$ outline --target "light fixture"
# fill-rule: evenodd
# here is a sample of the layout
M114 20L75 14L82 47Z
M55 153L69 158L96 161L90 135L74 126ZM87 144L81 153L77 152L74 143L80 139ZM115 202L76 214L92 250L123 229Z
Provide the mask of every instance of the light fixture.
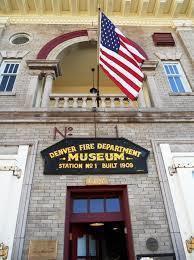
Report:
M93 227L97 227L104 226L104 223L98 222L94 223L88 224Z
M92 94L96 94L97 93L97 89L93 87L90 89L90 93Z
M97 90L94 86L94 74L95 68L93 68L91 69L92 73L92 88L90 90L91 95L92 94L96 94L97 92Z
M116 227L113 227L113 230L118 230L120 228Z

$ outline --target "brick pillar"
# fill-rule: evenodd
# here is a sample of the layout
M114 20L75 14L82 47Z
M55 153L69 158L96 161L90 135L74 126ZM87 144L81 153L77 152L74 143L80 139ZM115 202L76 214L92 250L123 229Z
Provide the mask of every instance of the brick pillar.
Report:
M52 73L47 73L45 77L45 82L43 94L42 98L42 102L41 107L47 107L49 106L50 96L51 92L52 94L52 87L54 76L54 74Z
M176 32L180 39L186 51L188 56L193 64L194 64L194 44L193 46L194 38L194 31L192 28L192 21L186 20L179 20L181 21L177 21L174 23L175 29L176 27Z
M158 88L155 81L154 74L156 73L152 72L146 72L146 76L147 76L146 78L149 92L150 96L151 102L152 103L154 107L159 108L163 107L162 106L162 103Z
M5 24L0 23L0 37L1 37L6 26Z
M142 88L139 93L138 99L137 100L139 109L140 108L145 108L146 106L146 104L144 96L143 88Z
M40 71L39 73L37 72L38 73L33 73L31 76L31 78L27 94L25 102L25 107L34 107L36 103L36 98L38 90L39 85Z

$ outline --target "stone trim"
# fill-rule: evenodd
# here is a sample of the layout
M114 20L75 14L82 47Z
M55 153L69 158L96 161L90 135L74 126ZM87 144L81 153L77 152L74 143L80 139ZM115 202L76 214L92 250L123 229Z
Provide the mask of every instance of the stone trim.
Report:
M187 92L181 93L169 92L169 96L194 96L194 92Z
M59 60L48 60L41 59L37 60L27 60L26 63L28 67L31 71L35 73L35 75L40 74L47 74L48 72L52 73L54 72L55 77L57 77L61 75L61 71L59 62L61 61Z
M4 91L6 92L0 91L0 96L15 96L16 94L16 92L15 91L11 92L13 91L8 92Z
M88 36L84 36L80 37L77 37L70 40L68 40L58 45L52 50L51 51L48 55L47 59L50 60L56 59L60 53L61 52L66 48L74 44L82 42L89 41Z
M163 53L157 52L155 53L154 53L156 57L160 59L161 60L180 60L182 55L182 53L174 52L175 53L171 52L167 52Z
M92 16L85 16L84 18L84 15L68 16L44 15L35 15L37 16L29 15L17 15L17 16L12 14L8 17L2 18L5 19L9 19L10 23L13 24L67 24L71 24L75 25L82 24L89 25L94 24L96 27L98 23L97 18L98 17ZM160 26L170 26L174 27L176 21L178 21L181 19L174 19L174 17L160 18L147 16L146 18L137 16L133 17L125 16L127 17L115 16L111 16L112 20L114 24L121 25L142 26L147 26L151 27ZM190 20L193 26L194 23L192 19L190 19Z
M10 22L10 18L8 17L0 17L0 30L5 28L9 23Z
M36 141L30 141L26 143L25 143L21 141L17 142L15 141L11 142L6 140L0 142L0 145L13 146L25 145L29 145L24 177L23 182L18 213L16 227L15 231L14 240L11 259L22 259L22 253L23 249L25 232L27 217L29 203L30 199L30 195L34 170L36 155L37 148L38 142Z
M79 30L81 31L76 31L64 34L57 37L53 39L44 45L39 52L37 56L37 59L47 59L51 51L56 48L60 45L67 41L71 40L75 38L83 37L84 36L88 37L88 33L87 30ZM61 51L63 49L62 47ZM70 43L69 45L71 45ZM79 40L78 41L79 43Z
M158 61L154 60L145 60L142 65L142 68L143 72L150 71L155 71L157 67L158 63Z
M176 31L181 31L181 30L185 31L189 31L192 30L192 26L193 24L191 20L174 20L173 23L173 27L176 28Z
M21 59L25 57L29 52L30 51L18 51L20 50L14 51L8 51L2 50L4 51L0 51L0 55L1 55L3 59Z
M4 111L0 111L0 115L1 123L44 123L106 123L157 123L161 122L166 123L172 122L175 123L179 123L194 122L194 111L190 110L191 111L187 110L179 112L175 110L155 109L151 109L143 108L139 110L132 110L131 108L126 110L113 111L110 109L98 109L98 111L86 111L79 109L70 109L65 111L59 108L47 109L43 108L33 109L29 109L24 110L19 110L11 109Z
M177 260L186 260L185 254L179 228L176 214L172 197L168 181L167 182L167 177L162 155L160 147L160 144L167 144L171 147L169 148L171 149L173 145L179 145L177 146L194 144L194 140L192 139L154 139L151 140L152 143L154 154L157 169L161 188L162 193L165 207L171 236L173 245Z

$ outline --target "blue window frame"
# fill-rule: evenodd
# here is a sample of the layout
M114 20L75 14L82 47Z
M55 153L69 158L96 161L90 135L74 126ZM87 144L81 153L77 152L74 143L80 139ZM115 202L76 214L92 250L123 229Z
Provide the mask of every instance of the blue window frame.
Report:
M11 60L4 60L1 65L0 70L0 91L7 92L9 92L13 90L14 85L18 71L19 67L19 62L17 61L18 62Z
M173 92L178 93L191 92L191 89L185 75L183 70L179 62L165 62L163 63L165 72L168 79L169 84L172 91Z
M73 202L73 213L87 213L88 211L87 203L87 199L74 199Z
M73 213L110 213L119 212L121 211L120 204L120 199L117 197L110 198L112 197L108 198L81 198L73 199Z
M104 212L104 199L98 198L100 199L90 199L89 203L90 207L89 211L92 213L95 213Z
M119 212L120 210L120 202L118 198L108 198L105 200L106 204L106 211L109 212Z

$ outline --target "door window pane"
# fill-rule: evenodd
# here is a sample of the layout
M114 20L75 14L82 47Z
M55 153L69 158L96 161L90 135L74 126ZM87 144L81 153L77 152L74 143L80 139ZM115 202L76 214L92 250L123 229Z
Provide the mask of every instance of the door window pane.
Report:
M73 202L73 213L87 213L88 209L87 211L87 199L74 199Z
M90 199L90 212L94 213L103 212L104 212L104 199Z
M89 255L92 256L96 256L96 240L94 239L93 238L90 234L89 239Z
M79 237L77 241L77 256L79 256L77 257L86 256L86 235L83 235L83 237Z
M120 205L119 198L107 198L106 201L106 212L119 212L120 210Z

